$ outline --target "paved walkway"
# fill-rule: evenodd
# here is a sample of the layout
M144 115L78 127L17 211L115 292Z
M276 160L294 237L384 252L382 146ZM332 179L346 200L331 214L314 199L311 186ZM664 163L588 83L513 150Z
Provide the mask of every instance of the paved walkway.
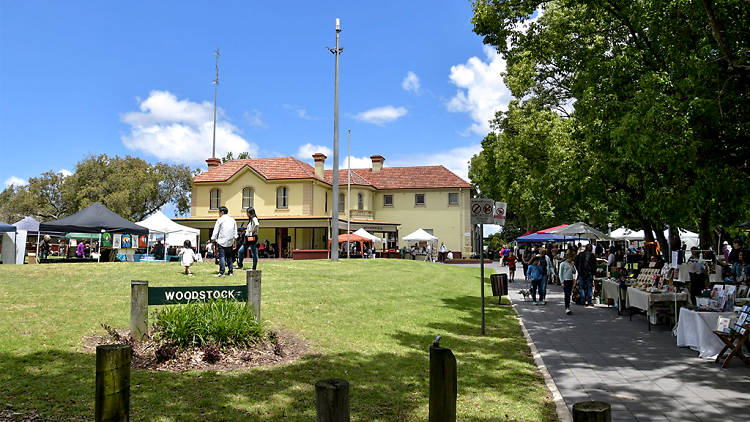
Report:
M509 284L510 297L568 408L578 401L601 400L612 404L612 421L750 421L750 370L738 358L732 361L729 368L723 369L712 361L698 358L698 353L689 349L676 347L676 339L666 327L656 327L649 333L644 315L634 315L632 322L625 316L619 318L615 309L602 306L588 308L572 305L573 315L564 315L562 289L558 286L548 287L548 305L535 307L530 301L526 302L518 292L525 287L523 281ZM497 262L491 265L497 270Z

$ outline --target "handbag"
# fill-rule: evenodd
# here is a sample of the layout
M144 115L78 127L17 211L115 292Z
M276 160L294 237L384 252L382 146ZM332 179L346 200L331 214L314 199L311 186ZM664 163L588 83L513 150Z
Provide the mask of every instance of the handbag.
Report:
M246 236L246 240L247 242L252 244L257 242L257 236L253 235L249 236Z

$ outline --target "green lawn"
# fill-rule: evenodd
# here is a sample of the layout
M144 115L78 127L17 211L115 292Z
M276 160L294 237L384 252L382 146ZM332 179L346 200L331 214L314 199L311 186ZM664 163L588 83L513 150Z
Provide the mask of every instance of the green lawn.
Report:
M534 365L512 308L487 305L487 336L480 336L479 270L404 260L345 260L336 264L325 261L295 261L261 262L263 273L262 317L273 327L297 333L309 343L308 354L290 364L239 371L178 373L133 371L131 382L131 414L134 420L182 421L187 420L315 420L314 381L327 378L344 378L350 382L352 419L360 421L425 421L428 415L429 345L437 333L443 335L442 345L452 349L458 361L458 421L556 420L553 404ZM244 284L244 273L228 278L213 278L216 266L209 262L194 266L195 278L184 277L178 263L106 263L88 264L0 265L0 406L9 406L18 411L33 409L53 420L92 420L95 354L81 352L82 337L103 333L100 322L127 329L129 322L130 280L147 280L153 285Z

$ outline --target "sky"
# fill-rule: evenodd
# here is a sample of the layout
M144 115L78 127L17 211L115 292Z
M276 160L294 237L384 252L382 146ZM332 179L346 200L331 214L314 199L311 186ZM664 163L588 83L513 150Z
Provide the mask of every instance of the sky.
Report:
M341 18L340 47L340 163L346 165L348 129L351 133L352 168L370 167L369 155L383 155L386 166L443 165L468 181L468 159L481 150L480 143L496 110L504 110L511 98L499 74L506 69L504 61L473 32L471 3L467 0L430 0L363 2L294 1L278 2L139 1L117 2L78 1L0 0L0 140L4 157L17 157L0 165L0 182L19 185L45 171L72 172L77 162L92 154L128 155L205 169L205 159L211 156L216 48L220 49L218 97L217 156L246 151L253 157L295 156L312 164L312 153L326 153L328 168L333 161L334 57L326 48L335 46L335 18Z

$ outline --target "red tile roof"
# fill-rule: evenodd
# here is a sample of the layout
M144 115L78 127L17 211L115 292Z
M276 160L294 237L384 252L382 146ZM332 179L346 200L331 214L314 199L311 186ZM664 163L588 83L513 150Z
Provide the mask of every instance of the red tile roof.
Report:
M443 166L415 166L411 167L383 167L380 172L374 172L370 169L352 169L352 176L351 185L371 186L377 189L418 189L441 188L470 188L471 185ZM292 179L311 179L320 180L332 185L332 170L325 170L323 179L318 178L315 174L315 170L311 165L292 157L282 157L278 158L246 159L228 161L219 166L198 175L194 178L194 182L225 182L247 165L267 180ZM339 180L342 185L347 184L347 170L339 170Z

